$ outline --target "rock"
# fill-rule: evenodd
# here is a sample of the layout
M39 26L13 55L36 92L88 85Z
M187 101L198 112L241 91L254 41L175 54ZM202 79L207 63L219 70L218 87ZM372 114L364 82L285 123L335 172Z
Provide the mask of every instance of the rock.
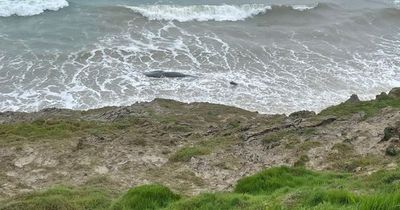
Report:
M393 88L389 93L388 96L394 98L400 98L400 87L395 87L397 88Z
M106 174L110 171L109 170L107 167L103 166L98 166L95 168L95 172L99 174Z
M391 144L393 145L389 145L386 149L385 153L387 154L385 155L391 156L395 156L399 154L400 150L398 146Z
M353 93L350 97L345 103L355 103L360 102L360 100L358 96L359 95L354 94Z
M391 163L387 165L386 168L390 170L393 170L397 168L397 164L395 163Z
M380 93L382 94L376 95L376 100L384 100L389 98L388 94L384 92Z
M14 164L16 166L20 168L24 167L24 166L29 164L33 162L33 160L37 157L33 154L30 155L25 157L22 157L16 160Z
M314 116L317 114L313 111L303 110L302 111L294 112L289 115L289 117L294 119L303 118L309 118Z
M172 72L156 71L151 71L153 72L148 72L144 73L145 76L155 78L173 78L186 77L190 77L190 75L183 74L183 73L176 72Z

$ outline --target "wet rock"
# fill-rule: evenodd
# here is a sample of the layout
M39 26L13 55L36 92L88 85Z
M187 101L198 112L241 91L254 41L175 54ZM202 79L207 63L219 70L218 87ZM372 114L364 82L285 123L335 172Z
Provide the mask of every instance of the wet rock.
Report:
M173 72L157 71L151 71L153 72L148 72L144 73L145 76L155 78L178 78L185 77L189 77L192 75L188 75L181 73L177 72Z
M348 100L344 102L347 103L355 103L360 102L360 100L358 96L359 95L353 94L352 94Z

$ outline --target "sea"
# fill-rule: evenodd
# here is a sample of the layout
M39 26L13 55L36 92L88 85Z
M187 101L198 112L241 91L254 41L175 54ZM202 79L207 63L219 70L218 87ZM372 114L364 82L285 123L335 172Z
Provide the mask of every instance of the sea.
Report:
M19 111L32 112L51 107L85 110L107 106L120 106L162 98L172 99L184 102L208 102L234 106L262 113L288 113L298 110L308 110L319 111L331 105L344 101L353 93L358 94L364 100L372 99L375 95L400 85L400 0L274 0L270 1L254 0L88 0L0 0L0 111ZM152 71L170 71L193 75L185 78L149 78L144 73ZM230 85L231 80L239 85Z

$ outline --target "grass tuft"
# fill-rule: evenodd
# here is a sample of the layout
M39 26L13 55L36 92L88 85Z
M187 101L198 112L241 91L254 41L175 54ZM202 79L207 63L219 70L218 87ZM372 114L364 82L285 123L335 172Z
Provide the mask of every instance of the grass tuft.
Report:
M116 210L152 210L159 209L165 207L170 203L179 200L180 196L172 192L171 190L164 186L154 184L152 185L145 185L130 189L127 193L122 196L118 201L114 203L111 209Z
M263 209L261 203L252 197L247 195L234 194L224 193L218 193L212 194L208 193L206 194L202 194L198 196L180 201L171 205L166 209L173 210L232 210L253 209Z
M281 167L268 169L261 172L255 175L243 178L244 179L239 180L235 188L235 192L239 193L260 194L268 194L272 193L277 190L285 187L294 188L306 185L317 185L327 183L331 177L328 175L312 172L308 170L301 168L291 168L284 166Z
M179 150L169 158L170 161L177 162L184 162L188 161L193 157L209 154L210 152L210 150L205 147L199 146L195 146L191 147L185 147Z
M111 203L111 199L109 195L103 190L91 189L76 189L65 187L57 187L41 192L31 193L14 198L12 201L8 202L3 206L0 205L0 210L18 210L22 209L37 210L79 210L84 209L103 210L108 209Z

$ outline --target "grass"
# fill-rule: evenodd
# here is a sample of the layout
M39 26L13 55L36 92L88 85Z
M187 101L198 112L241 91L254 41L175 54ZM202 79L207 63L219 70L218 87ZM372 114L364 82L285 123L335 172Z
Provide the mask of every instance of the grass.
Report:
M294 164L295 167L303 167L307 164L306 163L310 161L309 157L305 154L304 154L299 157L299 158Z
M383 141L387 141L395 135L395 128L390 127L386 127L384 130L384 136L382 140Z
M60 186L42 192L38 192L32 193L17 197L3 205L0 204L0 209L5 210L18 210L22 209L41 210L79 210L84 209L103 210L108 209L111 203L112 199L106 190L90 189L91 188L85 189L86 188L80 189L64 187Z
M119 199L112 205L111 209L116 210L148 210L159 209L167 206L171 202L179 200L180 196L172 192L171 190L164 186L158 185L143 185L130 190Z
M37 210L50 210L59 209L63 210L94 209L123 210L149 209L158 210L219 210L242 209L301 210L311 209L318 210L393 210L400 209L400 169L392 170L382 170L367 176L357 176L349 174L311 171L303 168L292 168L283 166L264 170L254 175L243 178L237 182L233 192L206 193L195 196L185 197L175 193L164 186L156 184L139 186L131 189L113 201L114 196L106 190L99 190L88 188L74 188L60 187L41 192L33 193L13 198L0 204L0 210L28 209Z
M50 120L38 120L31 122L25 122L10 124L0 124L0 144L23 141L53 140L57 140L69 138L76 136L91 135L95 135L112 134L119 131L124 130L135 125L138 122L131 120L116 122L107 122L109 123L94 121L73 120L55 119Z
M400 192L397 192L393 194L381 194L369 196L364 197L359 204L359 208L357 209L364 210L369 210L373 209L374 210L396 210L400 209Z
M316 190L311 192L307 192L307 193L304 200L303 206L311 206L309 207L317 206L324 203L329 203L337 205L344 205L355 204L357 199L358 199L357 196L350 192L345 190L337 189L332 189L334 190L328 189L329 190L322 189L318 189Z
M204 155L206 155L210 153L210 150L205 147L199 146L193 146L189 147L186 147L182 148L172 155L169 159L170 161L175 162L184 162L188 161L193 157Z
M239 139L232 137L213 137L201 141L197 144L192 146L187 146L180 149L173 154L169 159L170 161L175 162L185 162L189 161L192 157L195 157L209 154L215 150L220 148L224 148L230 145L237 143Z
M353 114L360 112L364 112L365 114L365 118L373 116L377 113L382 109L386 107L400 108L400 98L394 98L389 97L379 100L362 101L355 103L342 103L336 106L332 106L325 109L320 112L319 115L325 115L323 116L332 115L339 117L344 116L350 116Z
M378 165L385 165L383 159L379 155L369 154L361 155L354 153L354 149L351 144L345 143L336 143L331 149L337 151L337 153L331 153L326 156L327 160L331 163L331 165L334 169L338 171L349 172L353 172L360 169L373 165L377 166Z
M255 175L248 177L239 180L236 186L234 191L238 193L259 194L268 194L272 193L277 190L283 188L293 188L306 185L319 185L329 183L332 179L332 175L326 174L317 173L307 170L303 168L291 168L283 166L283 167L274 168L263 171Z
M252 196L240 194L230 193L218 193L210 194L212 193L201 194L201 195L190 198L184 199L173 204L165 209L172 210L233 210L256 209L263 209L262 201L256 199Z
M270 134L269 134L265 136L262 140L263 143L266 144L270 144L281 141L284 137L288 135L287 132L275 132Z

